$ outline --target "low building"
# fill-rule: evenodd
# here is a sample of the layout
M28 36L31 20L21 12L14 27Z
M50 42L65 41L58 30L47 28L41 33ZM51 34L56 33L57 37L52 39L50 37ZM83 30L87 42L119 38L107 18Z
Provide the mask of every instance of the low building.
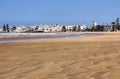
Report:
M50 28L51 32L61 32L62 30L62 26L60 25L52 25Z
M112 25L111 24L108 24L104 25L104 31L110 31L108 32L112 31Z
M12 26L10 30L10 32L17 32L15 33L25 32L29 31L29 28L25 26Z
M86 31L84 30L88 27L84 24L80 26L81 31Z

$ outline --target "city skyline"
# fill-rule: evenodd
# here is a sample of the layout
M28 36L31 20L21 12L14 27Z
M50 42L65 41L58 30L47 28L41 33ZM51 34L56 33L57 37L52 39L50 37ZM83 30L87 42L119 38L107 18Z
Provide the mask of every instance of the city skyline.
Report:
M28 1L20 0L0 0L0 26L4 25L2 24L19 25L27 25L44 24L53 24L57 23L62 24L83 24L92 25L93 20L96 19L99 25L100 24L107 23L111 23L111 22L116 20L116 18L119 18L120 14L119 15L120 9L119 11L120 4L119 6L120 1L118 0L99 0L101 1L95 0L89 0L91 1L85 0L58 0L60 1L54 0L49 1L47 0L32 0Z

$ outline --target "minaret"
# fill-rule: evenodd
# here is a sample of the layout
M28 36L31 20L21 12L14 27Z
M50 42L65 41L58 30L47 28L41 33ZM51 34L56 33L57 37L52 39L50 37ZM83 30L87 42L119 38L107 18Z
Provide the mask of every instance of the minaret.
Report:
M93 27L96 27L97 25L97 21L95 19L93 22Z

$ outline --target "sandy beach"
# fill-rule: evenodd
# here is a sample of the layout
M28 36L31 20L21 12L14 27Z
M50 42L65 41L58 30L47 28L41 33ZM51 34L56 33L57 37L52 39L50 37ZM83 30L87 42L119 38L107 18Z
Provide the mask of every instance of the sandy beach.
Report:
M100 36L95 36L79 38L63 38L48 40L44 40L28 42L16 43L0 44L0 79L120 79L120 32L113 32Z

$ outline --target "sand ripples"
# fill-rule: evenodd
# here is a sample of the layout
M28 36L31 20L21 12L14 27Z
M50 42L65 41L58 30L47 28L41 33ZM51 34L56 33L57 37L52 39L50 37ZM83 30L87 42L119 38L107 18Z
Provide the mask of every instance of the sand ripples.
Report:
M13 49L11 53L10 49L15 47L10 47L9 46L9 44L7 45L0 46L1 49L0 50L2 52L0 56L0 79L120 79L120 54L119 45L120 43L112 42L107 42L109 43L103 42L89 42L89 44L84 42L84 43L75 42L73 43L69 42L65 44L65 42L63 43L45 43L47 44L42 43L32 43L18 44L13 44L11 45L16 46L15 49ZM4 49L8 46L9 47L8 49L9 50ZM74 47L74 50L71 49Z
M60 78L65 79L82 79L80 78L89 79L107 79L111 73L113 69L114 70L120 70L120 63L118 62L120 60L117 60L117 62L112 63L111 61L106 61L105 54L104 56L92 57L92 59L90 58L91 60L87 59L89 58L84 58L84 61L83 59L79 60L69 61L55 62L42 63L40 62L32 63L27 63L32 61L30 60L29 60L25 62L20 63L13 67L14 68L8 69L9 70L3 69L6 71L0 71L0 79L31 79L29 78L34 79L62 79ZM116 57L120 54L118 53L115 54L107 55L108 58L112 60L114 57L118 58ZM117 76L119 76L118 74Z

